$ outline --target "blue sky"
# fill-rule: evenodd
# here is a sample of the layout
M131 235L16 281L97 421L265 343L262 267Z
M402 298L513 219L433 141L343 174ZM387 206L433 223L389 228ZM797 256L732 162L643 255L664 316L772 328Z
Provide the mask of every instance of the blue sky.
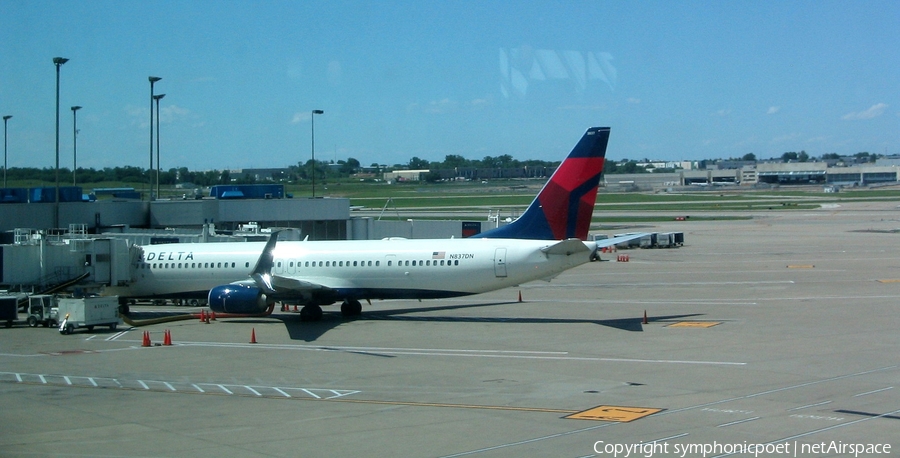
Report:
M72 105L84 106L78 113L78 165L88 167L149 166L149 75L160 76L155 92L167 94L160 104L162 168L185 166L193 170L285 166L310 159L310 110L325 110L315 118L316 157L322 160L355 158L365 165L406 163L413 156L437 161L452 153L472 159L508 154L518 159L560 160L589 126L612 126L608 158L679 160L738 157L751 152L761 159L801 150L811 154L900 153L900 1L503 2L209 1L72 1L0 0L0 114L13 116L8 125L9 167L52 167L55 159L55 56L71 59L61 69L60 164L72 167Z

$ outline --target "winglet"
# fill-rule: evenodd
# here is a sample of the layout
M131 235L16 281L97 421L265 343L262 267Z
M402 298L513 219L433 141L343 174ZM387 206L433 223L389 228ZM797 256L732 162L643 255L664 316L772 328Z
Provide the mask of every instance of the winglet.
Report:
M599 182L605 161L605 157L610 131L610 127L592 127L586 131L582 138L554 173L525 212L515 221L505 226L490 230L472 237L481 238L499 238L553 240L564 240L570 238L587 239Z
M273 252L276 244L279 231L273 231L258 260L256 265L250 275L260 289L269 294L273 293L274 289L272 283L271 271L274 266L274 256Z

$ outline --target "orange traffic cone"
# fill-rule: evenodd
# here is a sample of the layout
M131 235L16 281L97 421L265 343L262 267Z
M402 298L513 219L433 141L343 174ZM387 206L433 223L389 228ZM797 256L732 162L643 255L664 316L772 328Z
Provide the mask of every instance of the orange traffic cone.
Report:
M523 300L521 290L519 290L518 295L518 302L523 302Z
M252 328L250 344L256 344L257 342L255 332L255 328Z
M170 330L168 330L168 329L164 331L164 338L163 345L166 346L171 346L172 344Z
M644 310L644 314L642 324L648 324L648 319L646 310Z
M145 331L143 334L142 345L142 347L150 347L151 343L149 335L149 331Z
M215 311L213 309L210 314L211 316L212 317L208 319L211 319L213 321L217 320L216 319Z
M199 318L201 323L205 321L205 314L204 310L201 309L200 313L199 314Z

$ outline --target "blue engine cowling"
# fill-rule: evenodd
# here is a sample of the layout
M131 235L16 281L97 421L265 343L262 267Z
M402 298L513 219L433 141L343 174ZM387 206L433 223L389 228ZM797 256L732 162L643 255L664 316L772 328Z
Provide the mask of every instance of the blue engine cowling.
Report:
M267 302L266 297L258 287L238 284L230 284L228 285L218 286L210 290L208 296L208 305L211 310L223 313L248 314L254 314L263 312L267 307Z

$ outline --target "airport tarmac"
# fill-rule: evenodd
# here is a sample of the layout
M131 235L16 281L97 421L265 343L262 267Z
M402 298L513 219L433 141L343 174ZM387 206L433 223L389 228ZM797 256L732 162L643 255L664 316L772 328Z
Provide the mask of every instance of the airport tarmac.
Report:
M0 331L0 456L186 457L390 457L627 456L753 456L844 456L867 446L859 456L900 454L900 315L900 210L895 202L867 202L809 211L759 212L750 220L659 223L649 231L684 231L686 246L675 249L626 250L562 274L550 283L536 282L479 296L433 301L376 301L356 320L344 320L337 307L327 307L321 323L300 323L299 313L277 311L269 318L222 319L206 324L195 320L61 335L53 329L17 327ZM149 331L154 347L141 347L143 332ZM167 329L173 346L159 346ZM629 254L629 262L616 262L617 254Z

